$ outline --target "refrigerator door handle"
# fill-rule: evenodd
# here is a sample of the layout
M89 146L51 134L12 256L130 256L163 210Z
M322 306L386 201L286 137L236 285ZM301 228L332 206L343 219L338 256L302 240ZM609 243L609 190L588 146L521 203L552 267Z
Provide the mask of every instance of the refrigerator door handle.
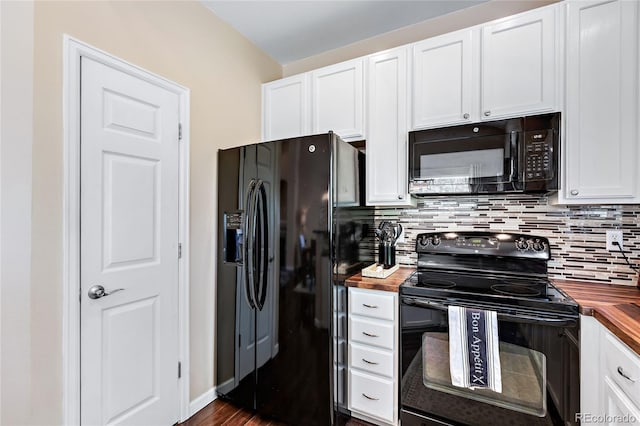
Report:
M244 293L247 304L252 308L256 308L255 297L251 284L253 280L252 265L253 261L252 246L253 245L250 237L252 224L254 202L253 202L256 184L256 180L252 179L247 186L247 193L245 205L243 232L243 262L242 262L244 273Z
M260 224L260 234L258 237L260 241L260 251L257 255L261 257L259 260L259 273L258 280L255 287L256 294L255 299L259 310L263 309L267 295L269 256L269 244L268 207L265 186L263 181L259 179L256 190L258 193L256 197L259 208L257 208L255 214L259 216L258 220Z

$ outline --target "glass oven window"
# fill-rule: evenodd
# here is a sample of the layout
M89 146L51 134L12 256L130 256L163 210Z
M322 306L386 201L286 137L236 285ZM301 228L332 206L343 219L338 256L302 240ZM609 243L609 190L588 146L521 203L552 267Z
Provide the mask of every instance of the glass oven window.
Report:
M563 414L566 402L563 396L563 348L565 343L561 334L562 328L547 325L515 322L499 319L499 331L502 384L502 394L484 389L473 390L455 387L451 384L449 364L448 317L446 311L403 305L401 309L402 334L401 355L402 376L401 393L402 409L430 419L474 426L485 426L488 418L493 426L521 425L550 426L568 424L575 425L574 413Z
M546 416L546 358L541 352L505 342L500 342L499 348L503 391L499 393L486 389L478 389L472 390L451 385L449 362L449 338L448 333L428 332L422 334L422 359L416 362L422 362L422 381L424 386L439 391L540 417Z

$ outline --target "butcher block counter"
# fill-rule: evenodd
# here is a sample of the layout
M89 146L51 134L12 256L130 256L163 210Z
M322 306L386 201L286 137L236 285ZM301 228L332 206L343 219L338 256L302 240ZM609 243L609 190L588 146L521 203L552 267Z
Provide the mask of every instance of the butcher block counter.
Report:
M561 280L552 280L553 284L575 300L580 306L580 314L593 316L609 330L638 354L640 355L640 290L634 286L627 286L584 282Z
M400 267L399 269L387 278L379 278L363 277L361 273L358 273L346 279L344 284L348 287L352 287L375 290L379 290L399 293L399 286L417 270L411 267Z

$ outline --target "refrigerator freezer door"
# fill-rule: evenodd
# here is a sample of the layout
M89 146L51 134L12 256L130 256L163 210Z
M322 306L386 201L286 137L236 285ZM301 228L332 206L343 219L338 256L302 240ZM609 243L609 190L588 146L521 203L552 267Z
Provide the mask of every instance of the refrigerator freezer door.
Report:
M248 158L245 147L223 150L218 152L218 247L229 247L237 252L233 257L230 253L221 253L217 260L216 297L216 370L215 381L217 393L238 405L250 409L255 409L256 382L254 345L252 343L252 335L255 322L255 309L252 309L253 299L252 286L247 286L248 280L246 267L250 261L247 257L248 233L246 220L255 181L250 175L250 171L255 169L255 159ZM224 245L225 233L229 239L241 237L241 241ZM234 257L237 262L229 262Z

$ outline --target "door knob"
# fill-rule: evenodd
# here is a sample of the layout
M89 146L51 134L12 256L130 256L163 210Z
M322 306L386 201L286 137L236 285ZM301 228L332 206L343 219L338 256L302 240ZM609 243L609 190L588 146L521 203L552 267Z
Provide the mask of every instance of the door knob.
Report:
M469 113L464 113L463 116L464 119L469 119L470 115Z
M487 117L491 115L491 111L487 110L488 111L484 111L484 116L488 116Z
M101 285L93 285L88 291L88 297L91 299L98 299L107 296L116 292L124 290L123 288L113 290L109 292L105 291L104 287Z

